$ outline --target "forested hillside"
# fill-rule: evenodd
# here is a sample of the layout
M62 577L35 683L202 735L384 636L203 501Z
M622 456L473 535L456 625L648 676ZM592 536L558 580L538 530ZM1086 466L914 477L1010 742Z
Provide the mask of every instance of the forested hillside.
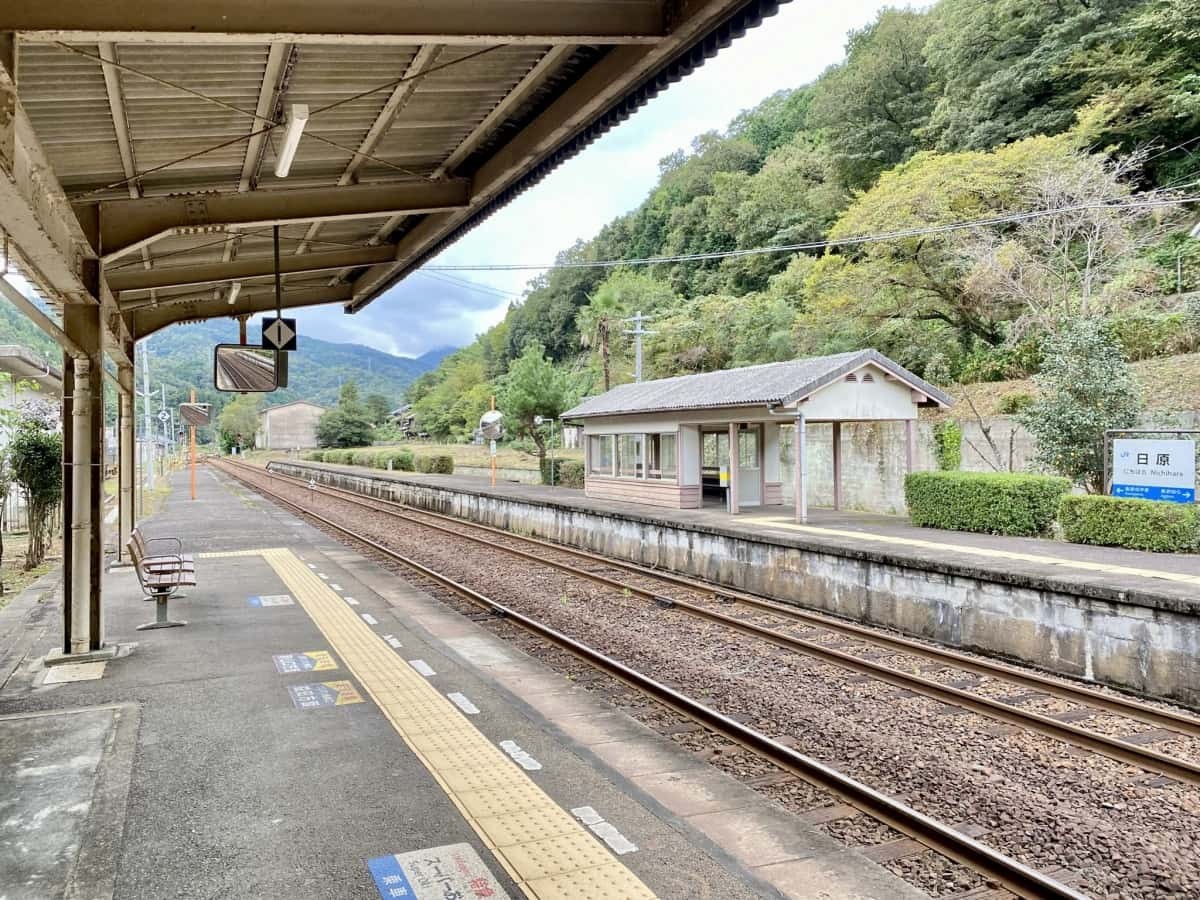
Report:
M655 317L646 347L647 376L654 377L874 346L935 381L983 381L1022 377L1038 370L1043 338L1065 320L1100 317L1131 359L1192 350L1200 341L1185 294L1200 287L1200 241L1187 237L1200 212L1188 204L1156 209L1127 203L1134 196L1200 193L1200 5L1193 0L944 0L926 11L890 9L848 39L845 59L811 84L775 94L736 118L723 133L707 133L662 161L659 183L640 206L559 255L559 267L533 281L502 322L416 382L409 394L426 429L440 436L465 436L522 352L533 344L570 377L575 395L631 379L631 349L620 319L640 310ZM635 260L826 243L774 252L635 264ZM994 225L929 232L931 228L980 220ZM632 261L618 267L571 267L604 260ZM1016 218L1028 211L1066 208L1052 216Z

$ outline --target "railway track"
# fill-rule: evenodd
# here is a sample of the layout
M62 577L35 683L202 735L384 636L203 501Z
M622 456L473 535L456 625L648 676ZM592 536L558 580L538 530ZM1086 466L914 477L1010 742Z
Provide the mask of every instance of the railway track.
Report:
M368 509L485 546L586 579L848 670L892 685L1191 785L1200 785L1200 764L1047 715L1022 708L959 686L964 675L985 677L1026 692L1020 695L1028 700L1031 692L1064 700L1077 707L1066 712L1068 719L1086 710L1102 711L1160 728L1162 740L1173 735L1200 739L1200 718L993 662L775 603L755 596L509 532L326 485L311 486L303 480L247 465L248 470ZM949 684L918 673L922 660L949 670ZM908 657L890 665L860 654L881 651ZM828 635L848 637L859 643L858 651L829 644ZM818 636L798 636L782 630L797 622ZM614 572L635 576L636 581L614 577ZM729 614L730 607L749 613L741 617ZM694 595L689 599L679 595L681 591ZM577 560L578 564L565 562L561 557Z
M281 504L321 523L327 528L394 561L478 607L541 638L691 720L757 754L779 768L837 796L864 813L1021 897L1055 900L1082 900L1087 896L1047 874L1030 867L917 810L705 704L541 622L491 598L383 544L368 535L356 531L257 482L257 478L277 479L309 489L306 483L253 466L221 460L217 467Z

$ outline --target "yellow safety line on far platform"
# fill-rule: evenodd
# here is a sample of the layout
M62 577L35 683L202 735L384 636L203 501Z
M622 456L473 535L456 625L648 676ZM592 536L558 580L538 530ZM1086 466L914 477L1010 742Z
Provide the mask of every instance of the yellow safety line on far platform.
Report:
M785 519L772 517L747 517L740 521L813 534L904 545L937 551L948 551L1001 559L1029 562L1108 574L1160 579L1190 584L1200 584L1200 575L1107 564L1099 562L1020 552L968 545L933 541L860 531L801 525Z
M394 651L326 584L287 548L202 554L206 557L261 555L276 572L374 702L526 895L541 900L584 900L588 898L654 898L654 894L571 815L566 812L448 700Z

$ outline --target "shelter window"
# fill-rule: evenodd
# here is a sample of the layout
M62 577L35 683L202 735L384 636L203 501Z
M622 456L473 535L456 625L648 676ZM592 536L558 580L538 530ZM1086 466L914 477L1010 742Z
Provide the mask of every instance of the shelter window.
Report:
M647 435L646 453L647 479L675 480L677 476L676 447L676 435L672 433Z
M738 452L739 458L739 469L759 469L759 433L756 429L739 432Z
M618 475L621 477L640 478L644 477L644 461L643 457L644 443L644 434L624 434L618 436L617 445L617 455Z
M611 476L615 474L614 463L614 435L591 435L590 439L590 473L594 474Z

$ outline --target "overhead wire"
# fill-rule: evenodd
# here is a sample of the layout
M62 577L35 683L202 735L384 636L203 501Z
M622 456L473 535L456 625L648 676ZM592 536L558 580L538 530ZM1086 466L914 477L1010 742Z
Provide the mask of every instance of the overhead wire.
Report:
M520 295L515 292L507 291L467 279L455 277L443 272L428 271L424 269L417 269L417 273L446 283L487 294L490 294L503 299L514 299Z
M828 249L943 234L964 230L1024 222L1068 213L1094 210L1146 208L1181 206L1200 202L1200 195L1178 198L1155 198L1127 201L1077 204L938 225L851 236L843 238L722 251L639 258L572 262L495 264L453 264L424 266L422 270L443 273L461 271L537 271L559 269L611 268L726 259L758 255Z

